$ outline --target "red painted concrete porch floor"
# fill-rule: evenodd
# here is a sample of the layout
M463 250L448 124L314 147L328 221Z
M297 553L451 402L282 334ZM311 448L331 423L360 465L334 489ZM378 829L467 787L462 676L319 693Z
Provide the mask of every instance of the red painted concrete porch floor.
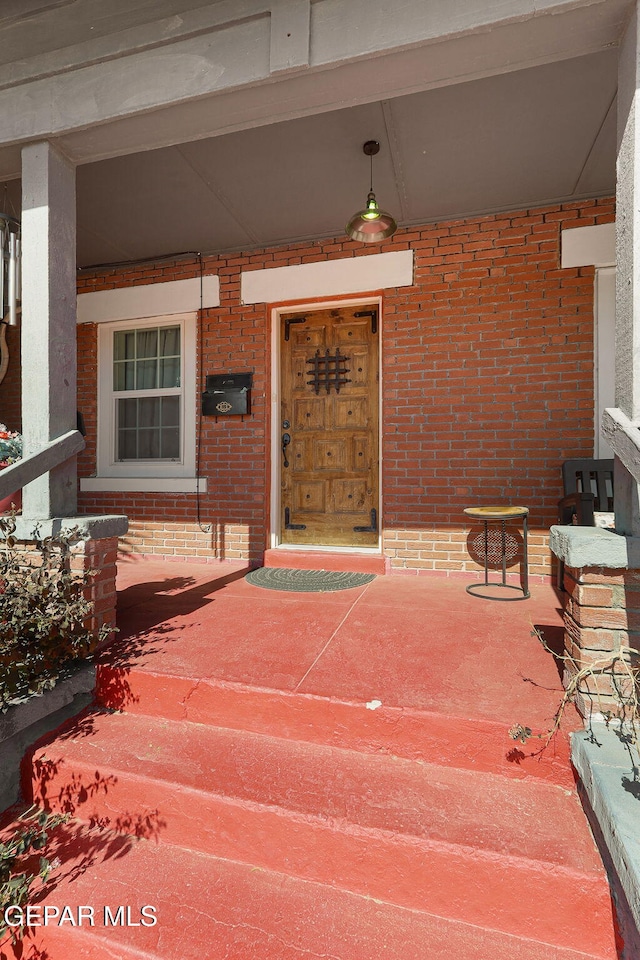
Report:
M433 713L478 724L480 734L486 725L499 725L503 733L515 720L546 730L558 704L559 678L553 660L531 634L535 625L544 628L554 642L562 625L559 599L552 587L536 585L532 601L493 602L471 597L465 591L465 579L381 576L364 587L332 593L291 594L254 587L244 580L245 567L216 574L209 565L123 561L119 568L119 642L115 662L150 676L163 675L189 680L243 686L251 693L265 691L300 695L325 701L353 705L366 720L375 711L362 709L368 703L380 700L383 709ZM191 682L187 713L199 697Z
M126 560L119 565L119 638L99 667L99 700L117 713L96 709L37 747L25 771L35 798L75 818L55 835L51 853L62 861L42 905L93 905L95 924L52 924L31 931L50 959L124 957L272 960L320 956L342 960L513 960L615 960L615 922L603 869L577 797L568 757L567 730L580 727L574 713L544 754L510 739L507 732L516 721L542 732L550 727L562 691L556 665L532 631L537 628L556 644L561 626L560 603L551 586L533 584L531 600L502 604L468 596L464 578L382 577L363 587L329 595L270 592L246 583L243 568ZM104 907L130 906L130 921L104 926ZM140 923L142 905L154 905L158 922L151 927Z

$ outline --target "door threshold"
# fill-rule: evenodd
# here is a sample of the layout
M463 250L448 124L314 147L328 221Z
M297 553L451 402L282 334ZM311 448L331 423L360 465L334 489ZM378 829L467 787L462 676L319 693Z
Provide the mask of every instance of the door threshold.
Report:
M264 554L264 566L275 568L310 569L319 569L343 572L372 573L383 576L386 572L386 559L376 548L349 548L341 547L335 548L306 546L302 548L292 545L283 545L276 548L267 549Z

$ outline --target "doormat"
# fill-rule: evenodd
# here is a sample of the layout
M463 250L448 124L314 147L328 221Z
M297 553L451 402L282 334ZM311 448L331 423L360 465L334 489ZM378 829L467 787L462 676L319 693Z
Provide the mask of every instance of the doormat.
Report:
M376 575L363 573L264 567L250 572L244 577L249 583L266 589L295 592L328 592L344 590L364 585L375 579Z

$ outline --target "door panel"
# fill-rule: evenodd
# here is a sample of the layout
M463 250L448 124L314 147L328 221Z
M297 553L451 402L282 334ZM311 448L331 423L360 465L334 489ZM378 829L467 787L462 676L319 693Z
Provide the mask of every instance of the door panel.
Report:
M337 430L344 429L352 430L356 429L366 430L369 413L369 403L366 397L341 397L334 400L334 425Z
M283 315L281 319L281 427L285 443L282 459L282 519L281 542L295 544L378 546L378 366L377 306L356 306Z
M324 431L326 419L326 406L322 403L318 403L317 400L303 400L295 398L293 402L294 413L293 420L294 427L298 431Z

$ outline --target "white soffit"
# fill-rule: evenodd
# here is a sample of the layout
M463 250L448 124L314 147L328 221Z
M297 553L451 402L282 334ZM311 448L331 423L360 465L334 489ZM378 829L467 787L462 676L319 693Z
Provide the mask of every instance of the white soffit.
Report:
M77 298L77 323L96 323L112 321L136 319L192 312L203 308L216 307L220 305L219 280L218 275L204 275L202 279L202 290L200 277L183 280L133 286L79 294Z
M413 285L413 250L395 252L369 255L305 264L243 272L241 276L241 302L245 304L272 303L296 299L301 299L375 291L385 288Z
M562 245L561 268L567 268L593 265L597 267L612 266L616 263L615 222L605 224L580 227L562 231Z

